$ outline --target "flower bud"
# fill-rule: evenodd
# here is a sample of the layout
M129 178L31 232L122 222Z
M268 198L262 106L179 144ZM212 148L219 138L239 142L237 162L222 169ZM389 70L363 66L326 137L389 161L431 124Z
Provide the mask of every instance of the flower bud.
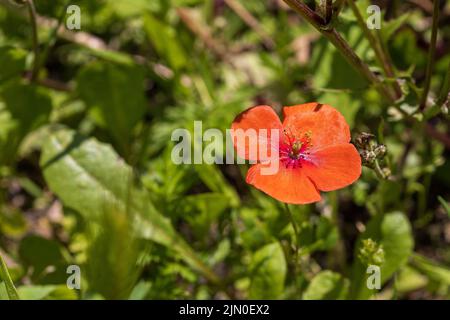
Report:
M374 152L377 158L380 159L381 159L386 155L387 149L385 145L378 145L374 150Z

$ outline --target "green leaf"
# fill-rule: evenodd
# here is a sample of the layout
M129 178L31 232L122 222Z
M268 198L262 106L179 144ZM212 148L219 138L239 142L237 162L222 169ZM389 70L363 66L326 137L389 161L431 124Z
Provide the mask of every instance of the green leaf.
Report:
M6 46L7 47L0 47L0 61L2 61L2 66L0 76L0 83L14 76L18 75L25 70L27 52L23 49Z
M19 296L17 292L13 282L8 271L6 264L3 259L1 255L0 256L0 285L3 283L5 287L7 295L10 301L11 300L19 300Z
M22 237L27 231L27 222L22 212L16 208L6 207L0 207L0 234L3 234L9 237L18 238Z
M368 85L367 81L351 66L337 49L325 38L321 38L315 45L310 65L313 78L313 84L315 88L351 89L358 90L365 89ZM363 33L358 25L355 23L342 26L342 33L359 56L366 60L365 57L370 50L370 44L364 37Z
M202 194L186 196L179 200L179 203L181 215L186 216L186 218L199 238L205 237L212 224L216 221L224 210L230 206L230 202L223 194L211 193L202 193Z
M287 269L286 262L283 250L281 246L277 241L276 243L268 244L260 249L254 254L251 265L252 275L249 296L252 299L274 299L281 298L284 291L284 285Z
M76 300L78 297L75 290L71 290L65 285L54 285L36 286L22 286L18 288L18 291L23 300Z
M19 133L23 136L27 133L32 131L48 121L50 113L52 110L52 101L48 91L44 88L18 81L14 81L3 88L1 92L1 96L7 109L11 115L13 121L17 121L19 126Z
M195 269L201 272L212 281L217 282L217 278L198 258L193 250L175 230L168 219L161 215L149 201L149 197L143 189L134 188L132 180L132 170L115 152L109 145L99 143L95 138L87 139L68 129L59 128L52 133L44 144L41 159L41 165L44 176L51 190L56 193L66 206L80 212L88 221L94 217L98 217L100 213L104 211L106 204L115 206L118 210L131 213L134 218L134 226L139 236L162 244L180 253L182 258Z
M383 28L380 29L381 36L384 42L387 43L393 34L407 21L410 16L410 12L408 12L401 15L396 18L383 23Z
M44 176L50 188L63 200L65 205L71 207L87 217L97 216L103 211L105 203L113 203L120 202L124 207L126 202L126 193L131 177L131 170L115 152L110 146L99 143L94 139L86 139L71 130L57 129L52 133L44 144L41 159L41 165Z
M439 283L443 283L450 287L450 270L448 267L442 266L431 260L418 254L414 254L412 261L412 266L417 270L431 279Z
M64 249L58 242L37 236L31 235L26 237L21 241L19 249L19 255L24 265L29 268L32 279L43 281L43 277L47 275L47 278L55 278L60 281L66 279L65 268L67 264L67 261L65 257L67 254ZM55 271L49 272L45 269L51 265Z
M305 221L300 225L299 232L299 245L301 245L301 250L302 254L311 253L318 250L329 250L335 246L338 238L338 232L336 227L329 219L324 217L320 217L319 219L315 219L311 221Z
M89 246L87 251L86 276L89 286L89 291L99 293L106 299L111 300L124 299L128 298L137 280L141 270L137 263L139 256L140 243L133 232L132 216L126 212L123 212L114 206L105 206L105 207L98 220L90 220L98 224L91 223L88 235Z
M309 285L305 291L303 295L303 299L308 300L340 300L344 299L347 295L349 290L349 283L348 279L343 278L340 274L327 270L320 272L314 277Z
M412 253L414 242L409 221L403 213L397 212L375 216L368 224L365 232L360 235L355 246L355 257L357 256L362 244L362 240L370 238L378 243L384 249L384 258L385 262L380 266L381 278L381 284L383 284L391 278L393 274L406 264ZM366 282L368 274L366 272L368 266L364 265L357 257L353 263L353 273L351 291L352 297L358 299L366 299L370 297L373 292L367 288Z
M396 289L400 292L410 292L424 287L429 283L428 278L419 272L408 266L404 266L399 272L398 276L396 280Z
M93 117L97 124L107 130L120 147L123 152L128 151L129 141L135 126L142 118L146 110L145 89L145 82L143 70L140 67L132 65L117 65L107 62L96 62L87 66L81 70L77 78L77 89L81 97L85 102L90 110Z
M0 92L0 99L4 101L4 105L0 104L0 163L14 160L13 159L21 142L25 137L29 133L48 122L50 114L52 110L52 101L47 90L43 88L17 81L13 81L5 85Z

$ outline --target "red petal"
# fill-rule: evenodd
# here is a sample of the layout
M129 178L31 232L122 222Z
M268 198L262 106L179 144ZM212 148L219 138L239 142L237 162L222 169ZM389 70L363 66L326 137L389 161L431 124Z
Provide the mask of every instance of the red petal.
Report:
M314 148L323 148L323 147L337 144L348 143L351 139L349 126L341 113L334 108L328 105L324 105L316 103L310 103L289 107L284 107L283 111L285 118L282 126L289 132L290 131L297 135L301 135L309 131L312 133L311 140Z
M266 164L256 164L250 168L247 174L246 181L248 183L272 197L282 202L294 204L305 204L320 201L321 197L319 192L311 181L300 168L286 168L284 165L280 164L277 173L270 175L265 175L261 170L269 166Z
M311 155L312 161L303 163L302 169L307 176L312 180L317 188L322 191L331 191L345 187L356 181L361 176L361 159L359 153L353 145L348 143L338 145L330 146L320 150L316 151Z
M256 106L243 112L236 117L232 124L232 134L233 142L239 156L242 158L250 160L262 160L259 152L265 152L266 155L270 156L270 151L275 148L271 146L272 144L270 140L272 136L271 133L271 129L279 130L277 134L281 137L282 124L278 116L272 108L268 106ZM238 140L239 134L238 128L245 131L251 129L255 130L256 140L249 143L248 139L244 139L244 135L241 131L242 140ZM256 143L258 147L258 152L254 157L250 153L250 145ZM266 129L268 132L262 132L261 129ZM279 138L276 142L279 143ZM273 151L278 152L278 149Z

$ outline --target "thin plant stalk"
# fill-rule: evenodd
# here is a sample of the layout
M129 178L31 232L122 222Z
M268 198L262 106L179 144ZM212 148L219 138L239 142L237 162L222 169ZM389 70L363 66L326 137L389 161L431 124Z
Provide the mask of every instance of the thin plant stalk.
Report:
M354 0L347 0L350 7L357 19L359 25L362 29L371 46L375 53L375 56L379 64L384 71L387 77L391 78L395 78L395 74L391 59L390 58L382 43L381 36L380 38L378 32L376 37L367 26L361 13ZM401 89L397 82L394 82L394 88L397 99L401 97L402 93Z
M331 191L333 192L329 192L328 197L331 206L332 212L331 216L332 222L336 227L338 238L337 243L333 252L335 254L329 257L333 259L336 266L340 271L344 271L345 268L346 258L345 244L343 240L342 232L339 221L339 206L338 195L336 191Z
M35 74L38 74L40 69L45 63L45 62L48 57L50 51L56 42L58 37L58 32L61 28L64 22L64 18L66 13L66 9L65 8L69 5L72 0L66 0L66 2L58 17L57 23L50 32L49 36L49 40L50 39L46 45L43 49L36 67Z
M38 75L39 67L39 42L38 37L37 16L37 12L33 0L26 0L32 29L32 37L34 57L33 64L33 68L31 76L31 80L34 82L36 79Z
M293 216L288 204L285 203L286 213L287 211L288 216L293 227L295 236L294 251L294 274L296 275L297 266L299 253L298 243L299 237L299 232L298 227Z
M431 78L434 65L434 60L436 49L437 36L438 30L438 26L440 11L440 6L439 8L440 0L434 0L433 7L433 13L432 32L430 46L428 54L428 61L426 71L426 76L425 83L422 95L422 97L419 109L422 111L425 109L427 102L429 90L430 90Z

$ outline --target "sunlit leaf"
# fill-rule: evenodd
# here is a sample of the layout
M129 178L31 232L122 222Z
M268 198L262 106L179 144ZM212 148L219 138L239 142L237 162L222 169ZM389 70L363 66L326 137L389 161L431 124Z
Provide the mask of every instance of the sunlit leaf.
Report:
M282 297L287 269L286 262L283 250L279 243L273 243L263 247L256 252L253 257L251 267L251 283L249 295L251 299L276 299Z
M326 271L322 271L315 276L305 291L303 295L303 299L308 300L334 300L345 299L348 293L349 287L349 283L348 279L343 278L340 274L327 270Z
M14 76L20 75L20 73L24 71L25 67L26 58L27 52L22 49L11 47L0 47L0 60L2 63L2 69L0 75L0 82L9 79Z
M169 220L160 214L149 201L148 195L142 190L133 187L133 176L131 168L123 162L110 146L98 142L95 138L87 139L70 130L60 129L50 135L44 146L41 161L41 165L46 179L51 189L61 198L65 205L79 212L88 220L92 217L99 217L100 213L104 211L106 204L115 206L120 211L133 213L136 231L141 237L158 242L180 253L182 258L193 267L203 273L213 281L217 281L214 275L206 267L190 247L173 228Z

